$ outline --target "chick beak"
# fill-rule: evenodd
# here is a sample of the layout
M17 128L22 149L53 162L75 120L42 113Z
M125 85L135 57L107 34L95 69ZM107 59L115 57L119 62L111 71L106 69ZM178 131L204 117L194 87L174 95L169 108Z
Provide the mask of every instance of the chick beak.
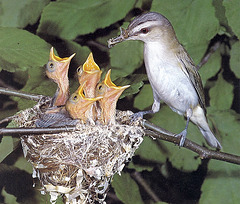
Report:
M83 65L83 66L78 68L77 70L79 83L81 84L86 83L84 87L84 92L86 95L86 97L93 98L95 97L95 90L98 82L99 82L101 75L102 72L97 64L95 62L92 53L90 53L86 61Z
M120 96L124 90L130 86L131 85L121 86L116 86L111 80L110 76L111 70L109 70L106 75L104 80L102 84L102 86L106 86L103 88L105 88L102 94L103 96L103 98L99 100L100 106L102 110L101 117L101 118L105 125L106 124L113 124L115 123L116 107L117 102Z
M118 36L109 40L108 41L108 47L111 48L116 44L126 40L128 39L129 35L127 30L123 28L120 28L120 30L121 34Z
M71 59L76 55L74 54L69 57L63 58L62 58L59 57L54 54L53 46L50 51L49 61L47 65L46 73L48 77L58 84L58 88L53 99L53 106L60 106L65 104L69 96L69 89L68 72L69 66Z
M92 121L95 120L93 113L93 105L94 103L102 98L101 96L94 98L88 98L84 95L83 90L84 90L85 82L82 86L81 84L77 91L73 94L71 96L67 102L66 105L66 109L70 115L73 119L79 119L85 122L88 120Z

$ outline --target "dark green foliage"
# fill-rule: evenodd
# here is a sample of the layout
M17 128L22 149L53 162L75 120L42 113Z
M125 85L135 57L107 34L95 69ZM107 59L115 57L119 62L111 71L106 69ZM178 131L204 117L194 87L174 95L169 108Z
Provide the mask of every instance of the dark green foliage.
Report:
M104 73L111 68L111 77L117 85L132 85L124 93L118 104L121 109L135 111L139 110L150 109L153 101L151 88L148 83L143 64L143 44L139 42L124 42L111 49L107 49L107 40L118 35L120 26L126 28L131 18L145 10L160 12L170 20L175 30L179 40L187 50L197 65L206 53L212 52L211 56L201 68L200 72L205 90L209 123L223 147L224 152L240 155L240 114L240 41L240 5L239 0L187 0L183 1L175 0L124 0L120 1L110 0L60 0L56 1L42 0L0 0L0 82L2 86L15 88L26 92L52 96L55 92L57 86L45 76L45 70L44 66L47 62L51 45L55 47L60 57L67 57L76 52L69 71L71 93L75 90L78 83L75 74L77 67L84 63L91 50L96 61ZM143 186L131 176L137 170L153 192L164 202L181 203L239 203L240 197L240 166L220 161L202 161L195 153L167 142L154 140L146 137L133 160L126 168L122 175L114 177L112 186L118 198L124 203L154 203L152 199L146 192ZM31 171L31 167L22 156L19 140L5 135L1 140L0 147L0 203L48 203L49 198L40 194L29 180ZM171 111L168 107L162 104L160 112L147 118L155 124L176 133L182 131L185 125L184 118ZM35 103L23 99L6 97L1 95L0 104L1 119L12 115L18 111L32 106ZM199 144L205 144L203 137L195 125L190 123L187 138ZM120 203L120 201L113 200L107 198L108 203ZM56 203L62 203L61 198ZM211 49L216 45L217 49Z

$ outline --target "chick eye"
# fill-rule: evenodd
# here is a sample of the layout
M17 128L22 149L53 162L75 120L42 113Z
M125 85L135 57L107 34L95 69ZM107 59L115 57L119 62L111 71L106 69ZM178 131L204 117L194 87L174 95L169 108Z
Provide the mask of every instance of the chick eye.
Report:
M101 83L97 85L96 92L97 96L100 96L104 94L105 88L104 84Z
M83 71L82 66L79 66L77 69L77 74L80 76L81 75Z
M72 97L73 102L74 101L77 101L78 99L78 97L75 93Z
M148 28L142 28L141 31L141 33L146 34L150 31L149 30Z
M55 66L54 62L50 61L49 61L46 66L47 70L50 72L56 71L55 70Z

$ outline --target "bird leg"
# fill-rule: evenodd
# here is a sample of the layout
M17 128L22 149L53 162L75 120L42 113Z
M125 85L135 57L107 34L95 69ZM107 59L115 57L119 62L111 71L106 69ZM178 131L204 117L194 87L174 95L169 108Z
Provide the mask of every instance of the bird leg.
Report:
M152 114L158 112L160 109L160 100L155 93L155 91L153 91L154 101L153 106L152 104L152 108L151 110L143 111L138 112L133 114L132 116L131 114L132 121L133 121L140 117L143 118L144 115L147 114Z
M184 144L186 138L188 125L189 125L190 118L188 116L187 118L187 122L184 130L180 133L175 136L176 137L181 137L179 145L179 147L182 147Z
M179 147L182 147L184 144L186 138L188 126L189 124L190 118L192 115L192 111L193 113L192 109L188 109L186 112L186 114L187 120L186 125L183 131L180 133L174 136L177 137L181 137L179 145Z

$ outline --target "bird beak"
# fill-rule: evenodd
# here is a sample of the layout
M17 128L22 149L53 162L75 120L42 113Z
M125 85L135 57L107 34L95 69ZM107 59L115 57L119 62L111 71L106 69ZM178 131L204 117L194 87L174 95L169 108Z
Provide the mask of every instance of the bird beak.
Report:
M86 61L81 68L80 66L77 71L79 83L81 84L86 83L84 89L84 91L87 97L92 98L96 97L95 96L95 90L96 86L100 79L102 71L100 69L98 65L94 61L92 53L90 53L87 60Z
M92 108L93 103L103 98L104 97L100 96L95 98L88 98L84 95L83 91L85 84L85 82L82 86L81 84L77 91L73 94L67 102L66 104L66 108L70 115L73 119L80 119L85 122L88 120L89 120L93 119Z
M48 65L47 63L46 75L56 83L58 84L58 88L54 97L53 98L53 106L57 106L64 105L69 95L69 89L68 72L69 66L71 59L76 55L74 54L69 57L62 58L55 55L53 47L52 47L50 51L49 60Z
M70 61L69 62L69 64L71 60L75 55L76 53L73 54L69 57L62 58L55 55L54 52L54 48L52 47L50 51L49 61L64 62L62 63Z
M47 74L47 75L54 80L54 77L55 78L59 78L59 80L61 80L65 77L67 76L68 68L69 70L69 65L71 60L75 55L75 53L73 54L69 57L62 58L57 56L54 53L54 51L53 46L50 51L49 60L49 61L57 63L56 65L57 67L54 74L50 74L48 69ZM55 75L57 76L52 76ZM56 80L58 79L55 79Z
M105 86L105 88L101 94L104 97L100 100L99 100L102 111L102 119L105 124L113 124L115 123L115 119L116 105L119 98L123 91L131 85L121 86L116 86L111 80L110 76L111 70L109 70L106 75L104 80L102 84L104 84L101 86Z
M129 35L127 30L123 28L120 28L120 30L121 34L117 37L113 38L109 40L108 41L108 47L111 48L116 44L124 41L128 39Z

